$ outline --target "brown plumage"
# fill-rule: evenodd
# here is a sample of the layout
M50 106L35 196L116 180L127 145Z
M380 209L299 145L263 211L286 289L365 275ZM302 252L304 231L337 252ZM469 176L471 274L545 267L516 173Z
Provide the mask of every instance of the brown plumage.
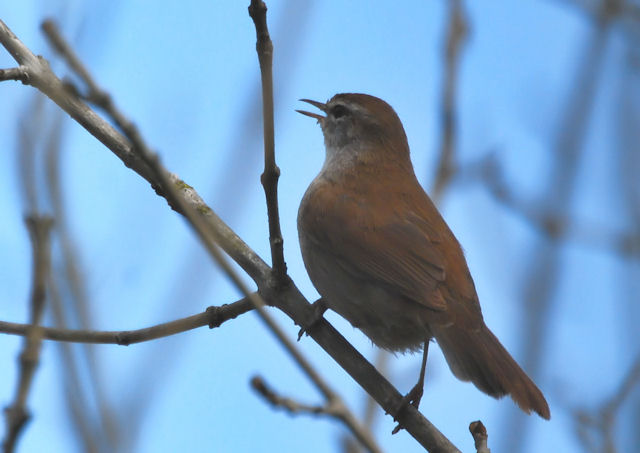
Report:
M509 394L524 412L534 411L549 420L550 414L545 398L484 323L474 284L459 243L415 177L404 130L398 116L387 103L375 97L361 94L338 94L325 104L308 101L325 112L326 116L308 112L300 112L318 119L324 134L327 153L323 168L305 193L299 210L298 227L302 253L309 276L326 304L361 330L378 346L393 351L417 350L432 337L438 342L452 371L459 379L472 382L482 391L497 398Z

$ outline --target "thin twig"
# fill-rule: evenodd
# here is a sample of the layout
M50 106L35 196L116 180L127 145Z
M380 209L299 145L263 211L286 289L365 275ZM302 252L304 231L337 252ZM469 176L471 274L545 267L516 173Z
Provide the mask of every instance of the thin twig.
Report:
M259 0L252 0L248 9L255 26L257 39L256 46L261 74L263 107L264 157L265 165L261 180L265 193L267 207L272 264L275 279L277 284L286 284L287 278L287 272L283 249L283 240L280 225L277 191L280 172L275 159L273 89L272 65L273 57L273 46L269 34L266 17L267 8L264 2Z
M205 326L212 328L218 327L225 322L251 310L254 308L249 299L245 297L233 303L220 306L210 306L204 312L169 322L135 330L117 331L100 331L77 329L63 329L44 327L40 329L43 339L67 342L99 344L113 344L125 346L148 341L173 335ZM0 321L0 333L25 336L31 325Z
M330 410L328 406L314 406L301 403L290 398L281 396L274 391L260 376L254 376L250 381L251 387L274 407L280 407L292 414L305 413L316 415L323 414L335 416L335 413L330 413Z
M25 220L29 231L32 244L33 273L31 295L30 324L26 324L24 346L19 358L20 367L18 385L14 401L5 410L7 428L3 446L4 453L10 453L14 451L19 436L30 417L27 407L27 399L39 361L42 332L40 325L43 316L46 293L46 284L50 270L50 256L49 235L52 224L51 218L32 215Z
M29 77L26 67L21 65L22 66L6 69L0 69L0 81L5 81L9 80L20 81L24 84L28 84Z
M340 398L331 399L326 401L326 405L316 406L301 403L291 398L281 396L269 386L267 384L262 377L255 376L250 381L251 387L274 407L280 407L286 410L291 414L307 413L313 415L325 415L342 422L347 425L353 435L368 452L375 453L381 453L382 451L375 441L370 430L359 423L348 409Z
M28 66L30 83L51 99L116 155L129 167L149 182L158 194L166 198L172 207L172 198L162 191L160 182L144 160L134 151L130 141L117 131L79 99L65 89L63 83L53 74L45 60L37 57L0 21L0 42L20 64ZM320 320L307 330L308 334L390 414L395 417L416 440L431 452L445 452L458 451L445 436L411 405L407 405L398 412L402 396L385 378L326 321ZM298 325L309 326L314 318L314 311L310 304L292 283L276 293L269 287L271 270L267 264L218 217L193 188L174 175L168 175L181 201L198 213L225 252L257 283L261 294L267 302L283 311Z

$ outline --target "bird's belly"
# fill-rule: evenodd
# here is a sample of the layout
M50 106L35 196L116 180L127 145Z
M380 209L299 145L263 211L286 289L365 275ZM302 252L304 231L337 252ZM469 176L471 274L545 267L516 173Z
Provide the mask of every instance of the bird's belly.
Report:
M381 283L353 275L343 268L335 258L316 245L307 240L301 235L301 246L304 262L311 280L329 308L333 310L349 321L353 326L362 330L377 346L392 351L407 351L418 350L432 336L427 323L428 309L384 287Z

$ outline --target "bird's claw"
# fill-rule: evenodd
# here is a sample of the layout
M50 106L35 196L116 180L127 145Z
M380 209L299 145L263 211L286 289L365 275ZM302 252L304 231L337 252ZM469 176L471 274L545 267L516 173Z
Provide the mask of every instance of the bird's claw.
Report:
M418 410L423 394L423 386L419 383L411 389L402 399L398 405L395 413L398 414L406 405L410 404ZM398 425L393 429L392 434L397 434L403 427L399 422ZM394 417L394 421L397 421L396 417Z
M312 314L308 320L306 320L304 325L300 329L297 340L299 341L302 337L307 331L309 329L321 320L325 311L329 308L326 305L323 299L319 299L312 304Z

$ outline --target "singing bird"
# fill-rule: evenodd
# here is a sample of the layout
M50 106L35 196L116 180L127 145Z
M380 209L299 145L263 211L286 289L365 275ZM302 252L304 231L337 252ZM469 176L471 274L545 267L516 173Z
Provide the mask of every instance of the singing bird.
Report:
M326 152L324 165L305 193L298 212L299 239L305 266L312 282L321 296L321 303L339 314L365 333L375 345L390 351L416 351L423 347L423 360L419 381L404 399L417 407L422 396L429 340L436 339L453 374L462 381L471 381L482 391L496 398L509 395L526 414L533 411L546 419L550 419L550 410L542 393L515 361L485 324L474 284L460 244L416 178L403 125L392 107L379 98L364 94L336 94L326 103L302 99L325 114L297 111L318 120L323 133Z

